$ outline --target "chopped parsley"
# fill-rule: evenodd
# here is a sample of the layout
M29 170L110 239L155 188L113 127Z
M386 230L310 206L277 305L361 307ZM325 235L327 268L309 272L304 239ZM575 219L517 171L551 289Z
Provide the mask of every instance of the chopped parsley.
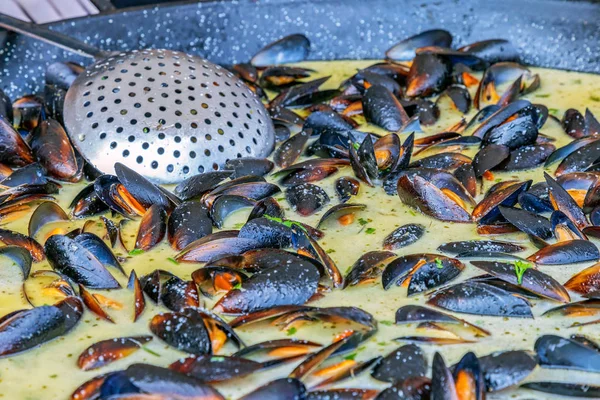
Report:
M357 353L353 353L349 355L345 357L344 356L344 360L349 360L354 361L354 360L357 355Z
M168 257L167 260L176 265L180 264L179 263L177 260L171 257Z
M387 320L380 320L382 321L378 321L382 324L387 326L391 326L395 324L391 321Z
M365 231L366 234L374 234L376 230L375 228L367 228Z
M237 284L233 286L233 289L236 289L241 290L242 288L242 284L241 282L237 282L239 283L235 283Z
M536 95L535 96L535 97L540 98L547 98L551 95L549 94L538 94Z
M293 327L292 327L287 330L287 335L289 336L293 335L297 332L297 328Z
M288 220L284 220L281 218L270 216L266 214L262 216L271 221L273 221L281 224L289 228L293 228L296 227L300 229L306 233L308 233L306 229L301 223L294 221Z
M600 102L600 96L590 95L590 100L597 102Z
M128 252L130 253L127 253L131 256L139 255L144 253L144 250L142 249L134 249Z
M152 355L157 357L161 357L161 355L157 353L152 350L151 350L145 346L141 346L141 349Z
M513 264L515 268L515 272L517 279L519 285L522 284L523 275L527 269L532 268L532 265L526 262L519 260L513 262Z
M442 260L438 258L436 258L435 261L436 267L439 269L443 269L444 267Z

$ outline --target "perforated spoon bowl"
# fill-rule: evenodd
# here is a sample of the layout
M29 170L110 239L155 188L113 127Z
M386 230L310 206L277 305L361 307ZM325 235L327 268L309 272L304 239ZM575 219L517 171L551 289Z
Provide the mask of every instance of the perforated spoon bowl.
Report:
M170 50L156 49L138 50L116 53L107 53L65 35L0 14L0 26L50 43L97 60L77 77L67 92L64 108L65 127L74 145L88 162L104 173L113 173L115 162L121 162L157 183L177 183L197 173L221 169L229 159L245 157L267 157L271 152L275 142L273 123L261 101L241 80L225 69L200 57Z

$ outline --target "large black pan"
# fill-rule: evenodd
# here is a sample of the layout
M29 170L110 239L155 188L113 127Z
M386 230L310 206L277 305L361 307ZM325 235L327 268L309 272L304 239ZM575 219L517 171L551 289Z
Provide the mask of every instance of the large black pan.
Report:
M600 73L600 3L581 1L543 0L420 0L240 0L236 1L183 2L152 8L138 8L52 24L51 28L86 41L101 48L113 50L149 47L178 49L201 55L215 62L228 64L246 60L263 45L287 34L301 32L312 40L311 59L345 59L382 58L386 49L402 38L426 29L443 27L454 34L456 45L491 38L507 38L515 44L526 64ZM3 31L0 35L0 87L12 97L41 90L45 68L49 63L59 60L89 62L45 44Z

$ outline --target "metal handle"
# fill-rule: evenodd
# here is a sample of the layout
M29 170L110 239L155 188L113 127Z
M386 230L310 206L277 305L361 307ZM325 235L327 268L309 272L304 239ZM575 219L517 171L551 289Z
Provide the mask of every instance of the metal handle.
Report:
M0 27L22 34L35 39L41 40L48 43L83 56L97 59L106 57L108 53L78 40L60 33L52 31L44 27L34 24L22 21L7 15L0 13Z

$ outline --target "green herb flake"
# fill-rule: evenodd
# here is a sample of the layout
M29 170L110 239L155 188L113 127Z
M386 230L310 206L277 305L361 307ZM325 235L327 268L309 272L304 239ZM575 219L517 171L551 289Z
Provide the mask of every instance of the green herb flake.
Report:
M378 321L382 324L387 326L391 326L395 324L391 321L387 320L380 320L382 321Z
M237 282L239 283L235 283L237 284L233 286L233 289L236 289L241 290L242 288L242 284L241 282Z
M162 356L158 353L150 349L145 346L141 346L141 349L150 354L157 357L161 357Z
M559 110L555 108L548 108L548 112L553 115L556 116L560 115L559 114Z
M513 264L515 268L515 273L517 277L518 284L521 285L522 283L523 276L526 270L533 267L532 266L532 265L526 262L519 260L513 262Z
M582 83L581 79L575 79L571 82L574 84L580 84Z
M438 258L435 258L436 267L439 269L443 269L444 267L442 260Z
M211 362L223 362L225 361L225 357L219 356L214 356L210 358Z
M289 220L283 220L282 218L274 217L266 214L262 216L269 220L282 224L288 228L292 228L296 227L300 229L306 233L308 233L307 229L300 223L295 221Z
M363 218L359 218L358 221L361 226L363 226L369 223L368 222L367 220Z
M345 357L344 356L344 360L349 360L354 361L356 356L357 356L357 353L353 353L349 355Z
M412 210L407 211L409 212L409 214L413 215L411 216L416 216L416 213Z
M53 378L53 379L58 377L58 374L53 374L48 377L52 378Z
M374 234L376 230L375 228L367 228L365 231L366 234Z
M335 249L330 248L326 250L327 255L328 254L331 254L336 252Z
M600 102L600 96L592 95L590 95L590 100L594 101L595 102Z
M550 94L538 94L536 95L535 96L535 97L540 98L546 98L550 97Z
M128 252L130 253L127 253L131 256L139 255L144 253L144 250L142 249L134 249Z
M292 327L287 330L287 335L289 336L293 335L297 332L297 328L293 327Z
M353 143L353 146L355 150L358 150L360 147L361 146L357 143Z
M168 257L167 260L176 265L180 264L179 263L177 260L171 257Z

